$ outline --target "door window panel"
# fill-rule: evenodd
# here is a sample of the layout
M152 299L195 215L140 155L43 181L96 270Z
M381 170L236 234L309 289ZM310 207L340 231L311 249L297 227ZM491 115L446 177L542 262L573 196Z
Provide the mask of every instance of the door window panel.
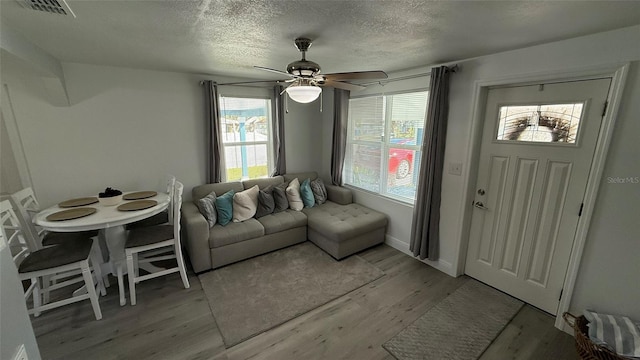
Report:
M557 143L566 143L575 144L576 142L584 105L583 103L571 103L567 104L528 105L510 106L501 106L499 112L499 122L496 140L526 142Z

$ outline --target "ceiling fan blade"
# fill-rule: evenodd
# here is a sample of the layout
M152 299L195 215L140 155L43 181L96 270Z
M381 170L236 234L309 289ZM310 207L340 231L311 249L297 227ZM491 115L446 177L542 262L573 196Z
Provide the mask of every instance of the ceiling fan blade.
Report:
M320 86L328 86L341 89L353 91L357 91L365 89L365 87L364 86L356 85L344 82L336 81L327 79Z
M290 74L286 72L278 70L265 67L258 66L254 66L254 68L267 71L276 73L296 78L298 76Z
M364 71L362 72L349 72L341 73L321 74L325 79L330 80L349 80L372 79L372 80L379 79L385 79L389 76L383 71Z

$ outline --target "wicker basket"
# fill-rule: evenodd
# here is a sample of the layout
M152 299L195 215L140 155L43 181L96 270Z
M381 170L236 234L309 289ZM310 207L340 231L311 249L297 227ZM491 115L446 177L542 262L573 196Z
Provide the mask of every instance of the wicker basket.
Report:
M576 348L581 360L628 360L628 359L602 346L596 344L591 341L588 335L587 320L584 316L577 317L567 312L563 314L564 321L573 328L575 333Z

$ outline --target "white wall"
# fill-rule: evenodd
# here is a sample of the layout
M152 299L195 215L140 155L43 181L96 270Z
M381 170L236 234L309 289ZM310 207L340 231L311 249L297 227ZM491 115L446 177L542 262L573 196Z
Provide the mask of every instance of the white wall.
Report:
M18 278L18 273L13 261L9 250L4 239L0 239L0 320L0 359L13 359L20 345L25 345L25 350L29 359L37 360L41 358L27 310L23 295L22 285Z
M601 311L620 312L640 318L640 287L638 283L640 276L640 242L638 238L640 227L637 216L640 211L640 184L608 184L606 177L640 176L640 169L637 161L640 151L638 143L640 110L640 77L637 60L640 60L640 25L627 28L473 59L460 62L460 71L451 76L450 107L445 158L445 167L452 162L463 163L463 176L450 175L445 172L442 191L440 261L429 264L451 275L457 275L464 264L467 235L462 231L462 219L468 219L470 207L463 203L467 190L465 183L469 177L470 153L474 91L476 82L497 81L511 77L545 76L554 73L558 75L633 61L616 126L589 234L571 309L578 313L586 307ZM355 201L388 214L390 219L387 235L387 243L404 251L408 251L412 209L391 200L362 191L355 191ZM375 86L366 92L392 92L422 85L388 85L384 87ZM429 71L429 66L401 73L390 74L390 79L412 73L417 74ZM325 149L330 148L331 138L325 136ZM325 124L325 133L330 133L331 127ZM325 117L324 122L332 121L332 117ZM325 173L329 162L324 161Z
M623 186L608 184L605 178L619 176L640 176L640 168L637 161L640 150L638 144L640 108L637 103L640 81L637 67L640 56L640 25L627 28L483 57L463 63L461 72L453 76L451 94L450 123L445 161L459 161L465 163L465 177L469 162L466 156L471 138L471 118L474 83L478 81L499 80L509 76L522 77L554 73L561 74L634 61L628 79L610 150L607 157L602 186L596 204L572 301L571 310L580 313L586 306L598 311L614 313L623 313L640 319L640 289L638 285L640 244L637 240L640 229L636 214L640 213L640 184L630 184ZM460 219L471 208L463 206L462 201L466 189L452 181L445 181L443 188L443 204L456 204L458 209L446 208L447 215L443 217L443 225L452 235L454 227L459 229ZM464 249L466 241L465 235L458 231L458 237L444 238L443 246ZM464 250L460 257L451 261L455 266L464 261Z
M17 76L4 66L2 80L8 84L15 116L31 173L34 189L43 205L47 206L69 198L96 194L108 186L120 189L163 189L166 174L173 174L189 188L204 181L204 135L203 96L196 77L189 75L77 64L63 64L71 106L55 107L38 95L37 80L22 73Z
M0 109L0 163L2 166L3 171L0 172L0 195L9 195L21 189L22 187L22 183L19 174L19 170L9 137L7 128L1 108Z
M108 186L120 189L164 189L166 174L173 174L185 184L185 198L190 198L191 188L205 182L205 128L203 90L199 83L206 76L80 64L63 63L70 105L61 107L51 105L40 86L40 77L23 68L2 66L2 82L8 84L16 120L21 135L35 190L43 205L48 206L69 198L95 194ZM290 113L285 115L286 146L288 172L320 169L321 128L322 124L319 111L308 111L314 104L306 106L289 101ZM272 90L244 87L220 87L220 92L228 96L271 96ZM229 81L219 76L216 81Z
M593 217L588 236L571 307L577 311L588 309L626 314L640 321L640 225L638 221L640 212L640 146L638 142L640 136L640 62L635 61L630 70L614 135L607 159Z
M289 173L309 171L316 171L320 172L322 166L323 122L319 99L309 104L303 104L297 103L289 99L288 104L289 113L285 115L285 148L287 161L286 168ZM332 112L331 108L325 106L324 111Z

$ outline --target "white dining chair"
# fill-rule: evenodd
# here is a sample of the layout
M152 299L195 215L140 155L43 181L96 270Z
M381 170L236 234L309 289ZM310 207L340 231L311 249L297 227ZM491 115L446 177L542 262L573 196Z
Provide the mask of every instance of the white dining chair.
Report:
M27 231L32 233L33 238L38 239L41 246L47 246L59 244L69 240L75 240L79 238L85 239L88 237L92 238L98 236L98 230L62 233L58 232L48 232L33 223L32 215L40 211L40 205L31 187L28 187L10 195L16 207L17 212L24 226L27 226Z
M104 258L99 241L97 230L74 232L49 232L36 225L33 221L33 215L40 211L40 205L32 189L28 187L11 195L13 201L20 221L25 232L29 233L31 238L36 240L36 249L54 245L62 245L68 242L85 241L90 238L93 239L94 245L92 248L97 258L102 260L99 264L104 263ZM96 276L100 276L104 285L108 287L109 283L107 274L103 275L100 266L96 266L95 272ZM66 274L60 274L59 276L44 279L43 291L51 281L54 285L60 276L65 278ZM48 292L44 291L44 296L44 302L48 302ZM101 287L101 295L106 295L106 291L105 287Z
M132 223L127 225L127 230L131 230L136 228L159 225L166 224L171 224L173 217L173 196L175 189L176 177L172 175L167 175L167 193L169 196L170 202L167 210L145 219L138 221Z
M170 220L171 224L158 225L133 229L129 232L125 248L131 305L136 305L136 293L135 286L139 282L177 272L180 273L184 287L189 288L190 286L186 272L186 269L181 249L180 234L180 212L184 185L176 180L172 203L173 210L172 212L173 216ZM167 260L176 258L177 266L172 268L164 269L144 275L139 275L139 264ZM153 252L153 256L148 255Z
M25 300L29 305L28 298L32 297L32 308L28 309L28 313L38 316L41 312L87 299L90 300L96 320L100 320L102 316L97 294L96 287L102 287L101 278L97 276L98 284L93 282L92 265L96 264L95 252L90 251L93 245L91 241L87 239L70 242L60 245L49 246L41 249L37 249L37 240L26 230L22 226L9 200L5 200L0 203L0 220L1 236L5 239L14 259L20 280L31 282L25 292ZM68 274L75 270L79 270L82 276L68 277L63 281L48 287L45 291L50 292L83 281L87 291L64 299L49 303L42 303L42 278L60 274Z

